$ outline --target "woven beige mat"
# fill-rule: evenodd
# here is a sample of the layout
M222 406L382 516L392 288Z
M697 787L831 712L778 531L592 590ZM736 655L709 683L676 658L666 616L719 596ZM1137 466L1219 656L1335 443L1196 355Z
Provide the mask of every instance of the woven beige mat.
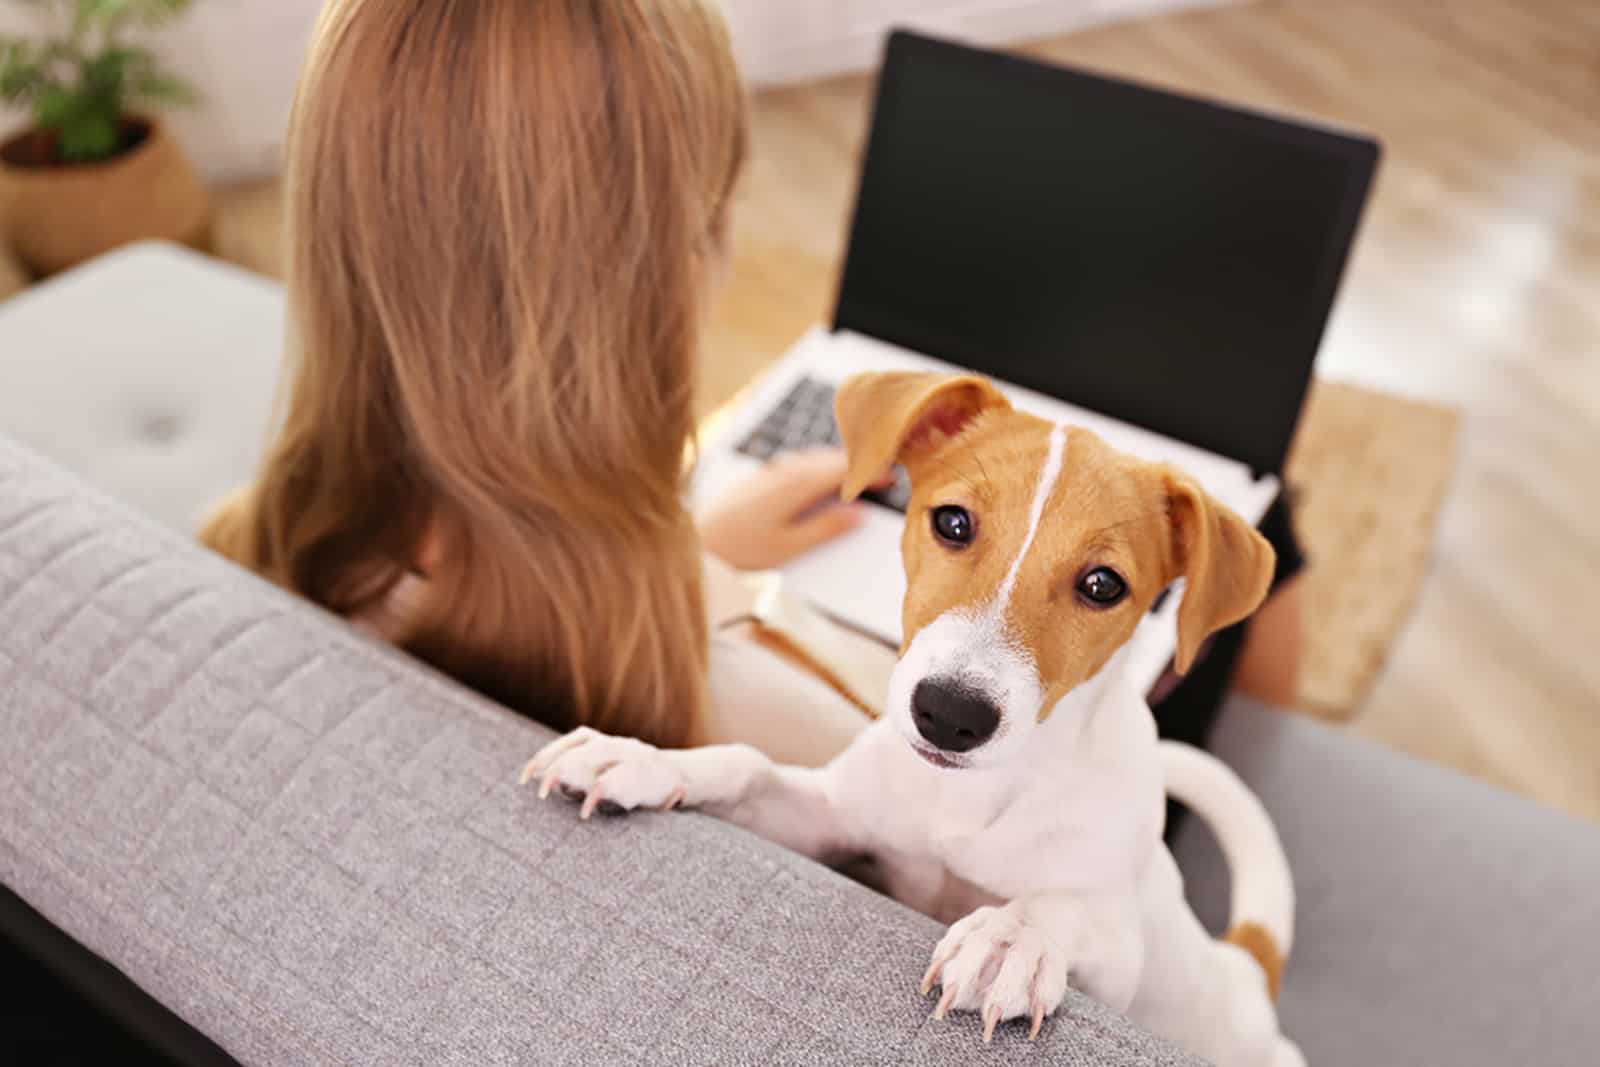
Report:
M1415 607L1429 564L1440 510L1455 464L1459 414L1451 409L1321 379L1313 387L1286 472L1296 495L1295 523L1310 562L1305 572L1306 648L1299 701L1305 709L1336 720L1352 717L1369 691L1397 635Z

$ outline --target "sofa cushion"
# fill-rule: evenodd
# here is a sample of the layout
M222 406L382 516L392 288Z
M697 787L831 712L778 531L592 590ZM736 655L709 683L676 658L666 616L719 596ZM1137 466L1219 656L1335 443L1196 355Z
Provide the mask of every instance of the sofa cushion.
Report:
M192 531L204 509L251 474L265 445L284 342L284 297L278 284L174 245L150 242L128 246L31 288L0 304L0 349L5 388L0 388L0 429L176 530Z
M705 816L645 814L579 825L571 805L539 802L514 784L520 764L551 735L242 572L0 438L0 879L29 904L244 1063L279 1064L968 1063L984 1048L972 1017L932 1025L915 987L940 928L823 867ZM1088 1065L1195 1063L1076 994L1033 1046L1020 1025L1004 1027L984 1062Z

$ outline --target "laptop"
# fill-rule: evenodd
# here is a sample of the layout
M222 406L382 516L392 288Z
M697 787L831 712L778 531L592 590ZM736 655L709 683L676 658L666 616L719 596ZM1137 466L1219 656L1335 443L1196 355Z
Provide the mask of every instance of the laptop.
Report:
M976 371L994 379L1019 409L1094 431L1120 450L1180 467L1243 517L1258 523L1274 500L1322 336L1380 154L1375 140L1082 72L897 31L888 41L833 324L810 332L749 390L708 441L691 483L696 503L715 498L782 451L839 442L831 404L838 382L866 370ZM784 567L784 586L844 624L898 646L904 582L898 547L908 491L902 476L894 487L876 495L862 526ZM1176 647L1177 594L1161 597L1134 636L1127 668L1148 685L1160 677Z

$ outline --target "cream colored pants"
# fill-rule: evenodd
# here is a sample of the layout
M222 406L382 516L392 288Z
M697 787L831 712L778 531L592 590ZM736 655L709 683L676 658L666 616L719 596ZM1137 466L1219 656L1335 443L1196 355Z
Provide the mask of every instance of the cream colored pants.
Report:
M833 625L772 584L774 576L742 574L709 554L705 560L705 593L712 626L709 674L711 702L703 732L706 743L748 743L778 762L819 767L845 748L872 720L862 709L815 673L757 643L751 636L751 620L776 629L834 676L844 678L853 695L876 712L880 712L895 652Z

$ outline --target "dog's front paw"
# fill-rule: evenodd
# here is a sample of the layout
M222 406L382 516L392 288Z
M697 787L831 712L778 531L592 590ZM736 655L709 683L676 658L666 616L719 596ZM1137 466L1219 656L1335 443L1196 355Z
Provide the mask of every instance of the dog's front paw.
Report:
M583 799L579 817L586 819L604 805L607 810L626 811L642 808L672 809L683 802L687 790L684 778L667 753L637 739L611 737L587 727L581 727L544 747L522 770L521 783L539 779L539 798L546 799L557 786L565 793Z
M1044 1018L1058 1007L1066 994L1069 963L1064 952L1045 932L1027 922L1008 907L982 907L953 925L936 947L920 991L926 996L938 982L943 991L933 1016L941 1020L950 1009L982 1012L985 1042L991 1041L996 1024L1005 1019L1031 1018L1029 1040L1038 1036Z

